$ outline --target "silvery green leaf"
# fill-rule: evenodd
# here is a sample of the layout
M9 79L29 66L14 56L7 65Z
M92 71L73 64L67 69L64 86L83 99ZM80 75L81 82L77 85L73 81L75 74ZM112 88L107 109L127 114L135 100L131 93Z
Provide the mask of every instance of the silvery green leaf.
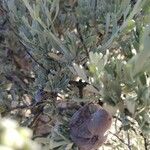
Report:
M66 145L67 144L66 141L56 141L50 140L49 146L50 150L54 150L52 149L57 148L63 145Z
M126 104L127 108L131 114L134 114L136 109L136 102L132 100L134 99L129 99L131 100L126 100Z
M55 20L58 14L59 10L59 4L60 0L56 0L54 1L53 1L50 12L51 16L53 16L54 11L55 13L55 14L53 18L53 22Z
M57 50L63 53L67 60L68 59L70 62L72 58L72 57L68 50L60 40L61 39L59 39L50 31L48 31L48 36L52 46ZM44 32L47 34L47 31Z
M22 18L21 18L25 26L28 26L26 27L30 28L29 22L27 18L28 17L22 16Z
M133 31L133 29L135 26L135 21L133 19L129 21L127 26L126 27L123 31L124 32L130 32L132 29Z
M86 85L86 87L84 89L90 92L94 93L99 94L99 92L96 88L91 85Z
M106 18L106 24L105 31L106 29L105 33L106 32L105 34L107 35L109 31L110 21L111 20L110 15L111 14L107 13Z
M112 27L113 25L112 32L112 36L115 32L116 33L117 30L119 29L117 21L118 21L117 18L118 17L114 14L111 15L112 19Z
M75 64L74 62L73 65L73 66L78 76L86 82L88 82L87 76L83 67L83 66Z
M32 18L35 19L36 19L36 17L35 13L33 9L29 3L29 0L22 0L29 11Z
M127 6L126 10L124 12L124 18L128 18L127 17L131 8L130 4L130 0L129 0Z
M97 73L100 74L100 73L104 68L107 62L109 54L109 51L107 50L105 55L104 55L101 53L95 53L91 52L89 53L90 61L89 66L94 67L93 69L96 71L97 69Z
M66 44L67 46L72 55L75 57L77 52L77 46L76 41L77 43L77 38L75 34L73 33L68 33L70 32L67 33Z
M93 35L89 36L89 37L85 39L85 44L88 46L86 47L90 47L93 46L97 39L97 35Z
M133 76L135 76L141 72L145 71L143 70L146 64L149 59L150 55L150 35L149 37L150 31L150 25L147 25L144 30L144 31L143 35L141 39L140 46L141 51L130 60L128 64L132 66L133 68L132 72Z
M143 35L141 41L141 50L143 50L143 52L148 54L147 58L148 57L150 56L149 47L150 49L149 45L150 47L150 41L149 43L150 39L150 24L145 27Z
M7 3L7 5L9 9L10 10L15 13L16 11L17 13L16 5L15 4L15 0L9 0Z
M29 43L30 43L30 40L25 36L27 35L23 34L25 33L20 31L19 35L21 36L23 40Z
M73 143L69 143L68 145L67 143L67 147L66 145L65 150L71 150L71 149L73 145Z

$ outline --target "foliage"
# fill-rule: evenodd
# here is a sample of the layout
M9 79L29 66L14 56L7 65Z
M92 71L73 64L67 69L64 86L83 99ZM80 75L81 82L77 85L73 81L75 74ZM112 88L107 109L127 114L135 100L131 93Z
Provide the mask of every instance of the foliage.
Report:
M2 4L0 11L0 59L1 63L0 67L0 111L3 117L5 116L12 117L19 121L21 125L30 127L33 131L33 138L43 145L44 149L76 149L76 147L71 141L69 135L68 123L73 113L83 105L92 102L103 104L103 107L109 111L114 115L114 127L112 127L112 136L104 147L116 149L148 149L150 128L150 72L149 67L150 63L149 59L150 55L149 46L150 48L150 1L148 0L54 0L1 0Z

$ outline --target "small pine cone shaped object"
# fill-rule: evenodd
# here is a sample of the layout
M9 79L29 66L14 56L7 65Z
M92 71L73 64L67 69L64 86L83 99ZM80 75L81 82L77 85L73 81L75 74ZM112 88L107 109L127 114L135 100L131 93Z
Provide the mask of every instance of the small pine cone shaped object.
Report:
M78 146L80 150L95 150L98 148L106 141L107 135L105 135L105 133L110 127L112 122L112 118L110 114L108 112L98 105L91 103L87 105L86 105L78 110L73 116L70 121L70 136L73 142Z

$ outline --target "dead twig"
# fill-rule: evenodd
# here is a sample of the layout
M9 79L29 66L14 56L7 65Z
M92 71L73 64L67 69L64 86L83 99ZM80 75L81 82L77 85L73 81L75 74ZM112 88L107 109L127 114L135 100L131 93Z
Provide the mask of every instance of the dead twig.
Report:
M77 32L79 36L79 38L82 44L88 58L89 58L89 53L88 48L87 48L82 35L80 25L77 17L75 13L76 21L76 26Z
M124 145L128 146L128 143L124 142L124 140L122 139L117 135L116 134L111 132L111 131L108 132L117 138L117 139L121 141Z
M127 135L128 145L128 149L131 150L130 139L129 132L127 130Z
M147 142L147 138L142 134L144 133L139 134L141 135L144 141L144 144L145 150L148 150L148 146L149 144Z

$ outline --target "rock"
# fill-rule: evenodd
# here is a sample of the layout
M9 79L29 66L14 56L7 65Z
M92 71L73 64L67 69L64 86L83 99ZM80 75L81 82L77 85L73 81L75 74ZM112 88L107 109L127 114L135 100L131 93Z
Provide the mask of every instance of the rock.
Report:
M106 131L110 128L112 122L112 118L110 114L104 109L100 106L96 104L91 103L87 105L86 105L78 110L72 117L70 121L70 136L73 142L78 146L80 150L94 150L98 148L106 141L107 135L105 135Z

